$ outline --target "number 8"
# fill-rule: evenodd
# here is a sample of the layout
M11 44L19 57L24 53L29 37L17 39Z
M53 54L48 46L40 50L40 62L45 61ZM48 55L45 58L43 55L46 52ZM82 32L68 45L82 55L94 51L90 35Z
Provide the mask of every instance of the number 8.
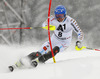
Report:
M58 35L60 37L62 37L62 32L59 32Z

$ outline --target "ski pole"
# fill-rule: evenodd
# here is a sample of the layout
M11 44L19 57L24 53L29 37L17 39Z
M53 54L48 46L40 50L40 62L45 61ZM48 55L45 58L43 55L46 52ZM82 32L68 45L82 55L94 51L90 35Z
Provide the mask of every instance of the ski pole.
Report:
M51 31L53 31L57 28L53 25L49 25L49 30ZM34 29L39 29L40 28L48 30L48 26L44 26L46 27L34 27Z
M9 30L20 29L32 29L32 27L24 27L22 28L0 28L0 30Z
M98 51L100 51L100 49L95 49L87 47L86 48L86 49Z
M95 49L84 46L83 46L80 48L77 47L79 46L75 46L75 49L78 51L85 49L93 50L98 51L100 51L100 49Z

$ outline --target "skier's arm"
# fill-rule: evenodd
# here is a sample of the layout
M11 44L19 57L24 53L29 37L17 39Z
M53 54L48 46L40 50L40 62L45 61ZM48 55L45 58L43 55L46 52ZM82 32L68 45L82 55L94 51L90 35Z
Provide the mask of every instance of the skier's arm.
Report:
M46 27L48 24L47 25L47 20L43 22L42 27Z
M52 54L50 50L48 53L42 55L38 58L39 62L43 63L47 61L48 59L52 58ZM58 52L59 54L60 48L58 46L55 46L53 49L54 57Z
M46 27L48 24L47 20L43 22L42 27ZM52 25L52 19L54 18L51 14L50 19L50 25Z
M71 19L71 23L73 30L77 33L78 37L78 41L82 42L82 41L84 37L83 33L76 21L73 19Z

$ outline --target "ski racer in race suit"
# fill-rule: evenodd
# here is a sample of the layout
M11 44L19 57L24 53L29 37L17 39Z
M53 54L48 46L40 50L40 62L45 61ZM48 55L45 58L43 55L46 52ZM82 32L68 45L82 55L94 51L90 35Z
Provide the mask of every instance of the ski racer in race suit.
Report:
M68 47L69 47L69 46L71 43L72 38L72 34L73 30L77 33L78 39L76 43L76 44L79 48L81 47L81 43L83 39L84 35L83 37L83 33L82 31L75 20L69 16L67 14L66 8L62 5L58 5L55 9L54 13L55 15L56 16L51 16L50 19L50 25L54 25L56 28L56 29L51 37L51 41L54 55L55 55L59 52L65 51L63 50ZM32 61L35 59L38 59L37 62L41 62L43 63L49 59L52 58L52 54L51 54L49 41L48 41L44 43L38 52L33 52L27 56L26 57L28 57L30 60L32 65ZM42 28L43 27L47 26L47 21L46 21L42 24ZM20 61L23 65L24 64L23 60L25 59L25 57L21 59ZM33 65L37 66L36 61L34 65L34 62ZM16 63L17 66L20 66L18 65L20 64Z

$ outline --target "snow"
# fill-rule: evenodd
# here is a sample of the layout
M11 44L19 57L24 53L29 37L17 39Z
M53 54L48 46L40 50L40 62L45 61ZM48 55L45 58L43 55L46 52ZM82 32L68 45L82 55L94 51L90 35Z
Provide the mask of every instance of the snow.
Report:
M16 70L13 72L9 72L8 68L6 68L10 65L14 64L17 60L23 56L24 56L34 51L38 50L36 46L22 46L15 45L11 46L0 46L1 50L0 48L0 79L42 79L40 78L45 79L100 79L100 74L99 76L100 70L100 52L98 51L90 50L86 50L86 49L81 51L77 51L71 48L69 48L65 51L56 55L55 60L56 58L56 63L53 63L53 60L51 59L46 62L46 64L39 64L36 68L26 69Z

